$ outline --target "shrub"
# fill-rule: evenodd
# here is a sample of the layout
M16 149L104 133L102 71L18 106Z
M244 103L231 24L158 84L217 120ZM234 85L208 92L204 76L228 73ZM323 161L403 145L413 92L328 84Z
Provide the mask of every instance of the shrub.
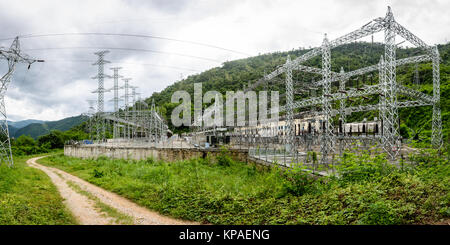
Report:
M367 211L363 213L361 218L358 222L359 224L372 225L391 225L403 223L401 218L400 215L395 212L396 209L392 207L391 201L386 200L381 200L369 205Z
M18 156L29 155L49 152L50 150L49 144L38 145L34 139L32 137L24 135L21 135L20 137L16 139L11 141L11 148L13 155Z
M62 148L63 148L64 144L64 133L58 130L54 130L49 133L49 134L41 136L38 138L38 142L40 146L44 145L45 144L49 145L51 149Z
M15 142L14 142L16 146L22 146L20 147L31 146L35 146L36 144L35 140L30 136L26 135L22 135L16 139Z
M382 154L372 157L366 154L357 155L353 153L344 153L340 161L337 165L336 169L339 176L342 180L347 181L351 181L372 180L380 177L385 176L392 172L396 170L396 167L388 162L384 154Z
M311 190L312 189L315 182L315 179L307 172L305 172L300 166L287 170L284 174L284 175L287 181L284 183L284 187L288 193L298 196L302 195Z
M92 176L95 178L102 178L104 175L103 171L99 171L98 169L93 169Z
M154 158L152 157L150 157L146 159L145 162L147 164L154 164L155 162Z
M223 147L222 147L220 152L217 157L217 164L221 166L230 166L233 162L233 161L229 155L229 152L227 148Z

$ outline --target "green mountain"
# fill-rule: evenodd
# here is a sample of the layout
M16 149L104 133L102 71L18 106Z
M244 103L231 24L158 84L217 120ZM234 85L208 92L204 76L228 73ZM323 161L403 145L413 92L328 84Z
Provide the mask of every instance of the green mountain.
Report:
M52 130L56 130L65 131L70 129L82 123L88 119L86 116L78 116L65 118L61 120L55 121L48 121L41 123L32 123L22 128L14 130L14 134L10 131L10 136L17 138L22 135L28 135L36 139L37 138L42 135L48 134Z
M154 99L156 105L159 105L161 112L166 119L170 119L171 112L177 105L170 102L172 94L179 90L184 90L190 93L193 101L193 83L203 83L203 93L209 90L215 90L220 92L224 95L226 91L242 90L244 86L249 86L284 63L289 54L292 60L311 50L301 48L293 51L271 53L243 59L226 62L220 67L216 67L196 75L192 75L183 80L176 82L160 92L153 93L151 97L147 98L145 102L150 103ZM379 64L380 56L384 54L384 45L379 43L355 42L332 49L332 71L339 72L342 66L346 72L371 65ZM407 136L416 135L419 131L422 136L426 138L431 134L431 121L432 111L429 107L403 108L399 109L401 124L406 130L401 131ZM441 102L444 137L448 136L450 108L450 43L443 45L437 45L442 59L440 68L441 76ZM432 75L431 62L418 64L419 85L413 85L415 69L414 63L397 68L397 82L405 86L413 87L427 94L432 95ZM285 94L284 73L271 81L254 89L255 91L268 90L279 90L280 94ZM294 72L293 76L294 82L294 89L298 90L302 84L307 84L314 80L321 80L321 75L315 74ZM353 79L349 82L353 87L359 87L365 84L378 84L378 72L373 72ZM397 59L424 54L422 50L415 48L397 48ZM365 118L370 119L377 116L378 111L353 113L350 119L356 121ZM355 106L365 103L377 103L375 96L369 98L358 98L347 102L347 106ZM318 56L304 63L306 65L321 68L321 57ZM293 100L299 100L315 95L308 92L298 92ZM280 96L280 105L285 104L285 98ZM336 92L338 84L334 83L332 89ZM321 96L320 88L315 96ZM170 124L170 120L167 120L172 130L174 129ZM178 128L175 132L183 131ZM337 109L337 103L333 106Z
M18 128L17 128L13 126L11 126L8 122L8 128L9 134L10 136L14 135L17 131L18 130L20 129Z
M14 121L7 121L8 125L12 126L18 129L22 128L29 125L29 124L36 123L43 123L46 121L31 119L26 119L28 120Z
M28 120L14 121L7 121L8 125L8 128L10 136L14 136L18 130L29 125L33 123L43 123L46 121L31 119L26 119Z

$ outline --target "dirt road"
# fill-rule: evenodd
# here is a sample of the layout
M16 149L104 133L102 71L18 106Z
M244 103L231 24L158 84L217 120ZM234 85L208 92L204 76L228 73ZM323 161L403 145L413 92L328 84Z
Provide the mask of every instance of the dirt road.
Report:
M49 176L59 191L61 195L65 200L65 204L80 224L87 225L127 224L148 225L171 225L198 224L192 222L179 220L163 216L155 212L149 210L134 203L127 199L98 187L70 174L58 169L41 165L35 162L42 157L28 159L27 164L32 167L42 170Z

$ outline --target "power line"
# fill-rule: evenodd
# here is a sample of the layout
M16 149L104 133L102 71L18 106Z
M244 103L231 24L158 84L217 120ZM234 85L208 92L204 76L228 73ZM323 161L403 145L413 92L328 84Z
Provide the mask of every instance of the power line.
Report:
M178 70L183 70L190 71L201 72L201 70L185 67L173 66L162 65L147 63L143 63L123 62L119 62L111 61L111 64L116 64L135 65L152 66L157 67L166 68ZM47 63L50 62L82 62L91 63L96 61L90 60L75 60L55 59L44 59Z
M191 44L201 46L218 49L238 54L247 56L251 56L253 55L242 52L230 49L221 47L214 45L198 42L186 40L177 39L164 37L148 35L135 34L117 33L110 33L88 32L81 32L79 33L64 33L42 34L34 34L20 35L19 38L36 38L41 37L64 36L82 35L101 36L116 36L129 37L146 38L164 40ZM13 37L6 38L0 39L0 41L7 40L11 40L15 38Z
M190 55L177 53L167 52L154 50L144 49L127 48L107 47L59 47L55 48L39 48L25 49L23 50L32 51L37 51L54 50L75 49L99 49L104 50L102 49L109 50L116 50L129 51L148 52L162 54L172 55L191 58L203 60L210 61L218 63L222 63L222 61L212 59L204 57Z

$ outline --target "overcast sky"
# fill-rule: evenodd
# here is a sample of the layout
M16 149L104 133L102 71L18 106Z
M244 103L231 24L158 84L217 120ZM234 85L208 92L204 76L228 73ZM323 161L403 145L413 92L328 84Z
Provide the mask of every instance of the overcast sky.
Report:
M97 81L90 78L96 75L97 69L93 64L96 58L92 53L99 50L89 48L101 47L137 49L142 51L113 49L105 58L113 63L106 65L105 73L110 74L112 66L121 66L120 75L132 78L131 84L139 87L138 92L145 98L184 77L221 65L222 62L275 51L284 51L302 47L319 46L326 32L331 40L360 27L376 17L384 16L388 5L392 6L395 19L429 44L446 43L450 35L450 0L432 1L407 0L403 1L372 1L350 0L328 1L319 0L297 1L229 0L217 1L113 0L80 1L58 0L0 0L0 39L21 35L72 33L116 33L154 36L200 43L205 45L161 39L113 36L73 35L21 38L21 49L33 58L46 59L46 63L35 63L28 71L25 65L19 64L6 95L7 114L10 120L34 119L56 120L88 111L87 99L96 99L96 94L90 93L97 88ZM106 96L106 110L112 110L112 92ZM8 48L13 40L1 40L0 46ZM105 88L114 86L111 78L105 81ZM3 73L7 62L0 60ZM230 49L236 53L219 48Z

